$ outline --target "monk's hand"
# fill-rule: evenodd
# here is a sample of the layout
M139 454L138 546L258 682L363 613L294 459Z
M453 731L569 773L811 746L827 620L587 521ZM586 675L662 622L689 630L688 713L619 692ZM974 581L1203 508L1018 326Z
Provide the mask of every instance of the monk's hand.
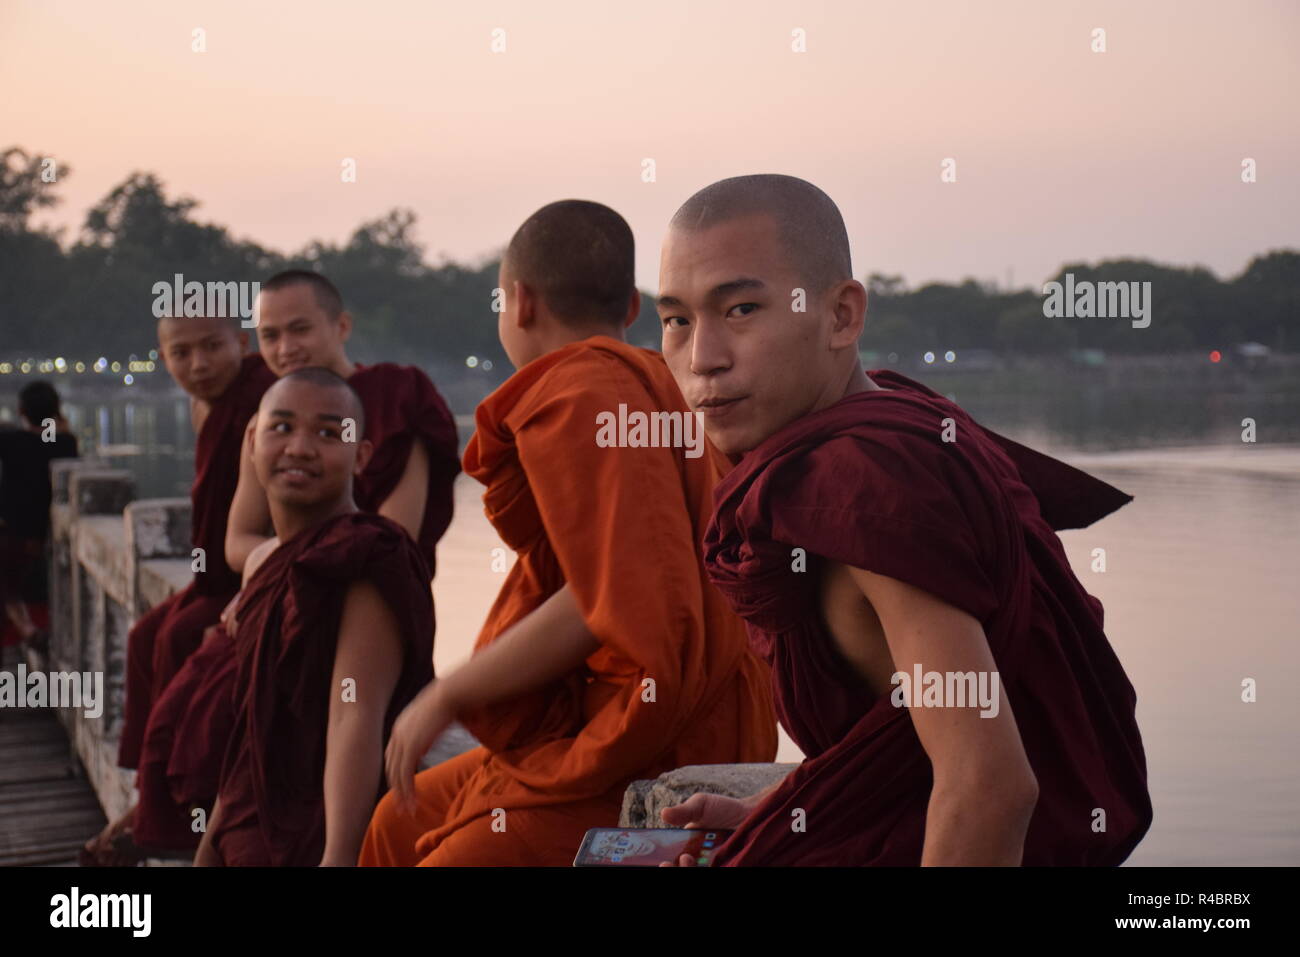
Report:
M718 794L701 792L695 794L680 804L662 809L661 816L663 823L671 827L698 829L703 828L734 830L740 826L752 809L752 802L747 799L740 799Z
M403 810L409 814L416 810L414 779L421 759L437 739L455 721L455 712L447 698L443 681L435 680L422 690L401 713L394 724L385 755L386 774L389 786Z
M242 589L229 601L223 610L219 618L220 623L225 629L227 634L233 636L237 627L236 613L239 602L242 597Z
M680 804L662 809L660 816L663 823L669 826L693 829L708 828L735 830L746 819L756 802L753 798L740 799L718 794L701 792L695 794ZM695 858L688 854L681 854L675 862L663 862L659 866L696 866Z

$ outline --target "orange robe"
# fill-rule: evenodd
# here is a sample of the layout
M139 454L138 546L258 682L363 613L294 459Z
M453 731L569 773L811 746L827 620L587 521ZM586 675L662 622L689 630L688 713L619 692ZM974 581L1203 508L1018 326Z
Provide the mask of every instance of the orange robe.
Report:
M587 828L615 825L627 783L687 764L771 761L777 742L767 667L748 650L745 629L705 577L699 545L725 461L706 441L700 457L686 457L684 448L599 446L597 438L599 414L675 412L691 415L660 355L601 335L561 348L526 365L479 406L463 468L485 485L486 515L517 557L475 645L480 650L568 583L589 630L601 644L579 669L533 692L459 716L483 746L416 775L419 812L408 817L389 793L375 811L360 858L361 865L569 865Z

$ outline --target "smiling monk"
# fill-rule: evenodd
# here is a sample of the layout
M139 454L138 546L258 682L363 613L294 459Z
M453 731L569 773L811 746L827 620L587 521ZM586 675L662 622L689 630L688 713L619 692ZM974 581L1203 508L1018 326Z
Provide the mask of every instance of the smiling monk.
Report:
M695 194L675 215L662 251L659 303L665 356L689 404L702 412L708 437L740 462L719 486L704 548L709 575L747 622L753 647L772 664L777 715L807 759L770 792L745 801L702 794L662 813L667 824L739 828L716 855L720 864L835 865L1114 865L1123 861L1146 832L1152 817L1133 689L1102 630L1102 608L1073 575L1055 530L1087 526L1131 499L1108 485L984 429L951 401L896 372L863 372L857 350L867 308L866 288L852 277L846 229L837 207L823 191L793 176L759 175L723 180ZM962 679L951 686L997 688L996 707L983 707L974 695L937 701L899 695L901 677L919 670Z
M698 546L721 464L713 449L612 442L611 416L690 415L660 355L625 344L622 332L638 315L633 236L622 216L597 203L569 199L548 205L529 217L512 238L499 271L507 303L499 318L499 338L517 372L477 408L477 428L464 457L466 471L485 485L486 515L517 557L486 620L469 663L429 686L398 720L386 758L390 791L375 813L360 860L363 865L570 865L587 828L616 824L627 783L685 764L771 760L776 750L775 724L768 699L766 668L747 651L743 627L704 577ZM484 745L416 776L418 760L455 717Z
M452 484L459 471L455 425L448 408L427 376L415 367L384 363L364 366L350 361L346 349L354 324L335 285L322 275L302 269L278 273L262 284L257 303L257 326L261 349L271 373L280 377L303 367L324 367L345 378L361 398L372 452L354 484L353 495L359 508L393 519L414 538L433 577L436 545L452 518ZM201 833L199 810L210 811L234 715L230 702L235 666L232 640L223 624L204 632L202 647L188 659L154 706L145 734L138 776L140 805L134 816L139 840L155 847L194 853ZM275 549L266 494L257 482L248 434L243 434L243 449L227 449L219 460L234 501L228 498L229 524L223 545L230 568L246 573Z
M368 440L349 437L348 422L364 435L364 411L359 398L343 379L325 369L307 368L289 373L266 393L251 435L251 453L259 485L265 490L279 547L269 552L246 582L233 635L237 667L234 688L235 717L213 814L194 863L221 865L352 865L381 786L384 740L398 712L432 675L433 620L427 566L414 540L394 521L359 511L352 497L353 480L363 472L373 448Z

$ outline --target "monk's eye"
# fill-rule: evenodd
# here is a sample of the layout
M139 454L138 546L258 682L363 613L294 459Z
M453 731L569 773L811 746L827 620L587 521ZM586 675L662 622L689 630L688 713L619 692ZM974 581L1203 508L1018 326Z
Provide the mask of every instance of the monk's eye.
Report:
M684 328L690 323L685 317L677 316L671 316L662 319L663 325L668 328ZM680 325L675 325L675 323L680 323Z
M290 424L286 422L277 422L271 426L270 431L285 434L291 430Z
M275 331L259 331L259 337L261 341L268 344L275 341L278 335Z
M319 435L332 439L338 439L341 433L337 430L332 428L324 427L319 430Z
M749 315L760 307L757 303L743 303L732 307L728 314L730 317L740 311L737 317L744 317Z

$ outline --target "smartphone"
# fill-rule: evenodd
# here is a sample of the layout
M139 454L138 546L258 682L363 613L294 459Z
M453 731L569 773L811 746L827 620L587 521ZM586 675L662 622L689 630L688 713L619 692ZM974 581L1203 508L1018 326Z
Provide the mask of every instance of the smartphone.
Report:
M733 832L727 829L645 828L594 828L587 831L574 861L575 867L606 866L652 867L664 862L674 862L683 854L688 854L695 859L697 866L709 866L716 850Z

